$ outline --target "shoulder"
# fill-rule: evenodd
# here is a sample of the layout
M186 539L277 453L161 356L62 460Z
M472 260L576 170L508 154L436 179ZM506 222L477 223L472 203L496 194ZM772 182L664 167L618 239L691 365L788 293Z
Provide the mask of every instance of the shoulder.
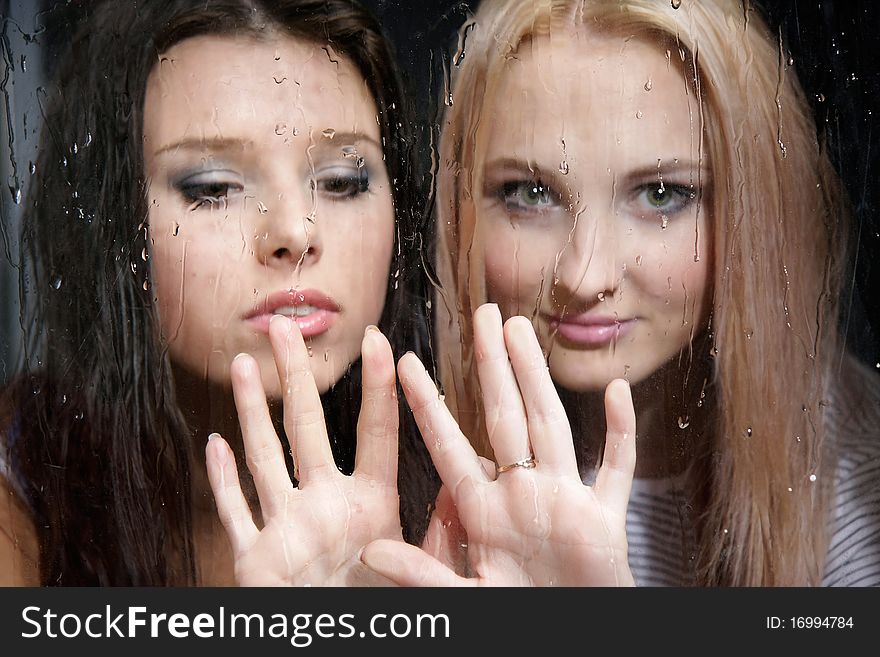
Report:
M39 571L38 564L39 556L37 533L29 513L19 496L1 475L0 478L0 586L39 586Z
M831 403L827 417L829 433L834 443L837 459L830 540L824 583L830 586L880 586L880 375L857 363L850 362L842 370L837 392L831 396Z
M9 445L11 418L7 404L0 400L0 586L39 586L39 554L37 533L29 509L22 496L18 487L13 484L11 478L15 476L9 464Z

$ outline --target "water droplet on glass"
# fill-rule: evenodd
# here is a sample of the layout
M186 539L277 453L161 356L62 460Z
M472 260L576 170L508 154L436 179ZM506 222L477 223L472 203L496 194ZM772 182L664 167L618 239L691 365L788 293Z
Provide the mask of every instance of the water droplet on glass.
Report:
M666 229L668 225L669 219L667 215L661 215L661 230L665 230Z
M32 160L30 163L29 161L29 170L30 174L35 174L36 168L35 164Z
M651 91L653 87L653 83L652 78L649 77L646 82L644 86L645 91L651 92L649 91Z
M57 276L52 280L51 285L55 290L59 290L62 285L62 278L61 276Z
M326 138L331 139L336 135L335 130L331 128L327 128L322 131L322 135Z
M265 205L261 200L259 203L258 201L258 209L260 213L261 214L265 214L269 211Z
M16 205L19 205L21 201L21 194L22 196L21 188L16 185L10 185L9 188L13 200Z
M635 259L635 262L637 266L641 266L642 262L642 255L637 255Z
M172 236L179 236L180 226L179 224L175 222L173 226L172 232Z
M636 115L635 115L637 119L639 119L643 118L643 113L641 110L637 110Z
M567 162L566 161L562 161L559 166L559 170L563 175L567 175L569 172L569 166Z
M809 477L809 481L811 482L815 482L817 480L817 476L815 474L811 474Z
M681 0L671 0L671 7L676 10L680 8L681 4Z
M86 140L84 143L84 147L90 145L92 141L92 136L90 131L87 131Z
M787 488L788 492L793 492L793 491L792 487L789 487Z
M599 292L597 295L598 300L600 301L604 301L605 299L605 293L603 292Z
M746 334L747 339L751 340L754 334L753 330L749 328L747 328L744 332L745 336Z
M284 134L287 129L287 124L282 122L281 123L277 123L274 130L276 135L280 136Z
M22 72L26 72L27 70L27 66L26 57L25 55L21 55L20 62L20 67Z
M145 246L142 250L141 257L144 262L148 261L149 255Z
M678 419L678 425L680 429L684 429L688 427L689 425L689 417L687 416L679 416Z
M746 430L746 435L749 437L751 437L753 433L753 431L751 427L747 427Z
M150 287L149 283L146 279L143 283L143 287L142 285L144 291L148 291Z

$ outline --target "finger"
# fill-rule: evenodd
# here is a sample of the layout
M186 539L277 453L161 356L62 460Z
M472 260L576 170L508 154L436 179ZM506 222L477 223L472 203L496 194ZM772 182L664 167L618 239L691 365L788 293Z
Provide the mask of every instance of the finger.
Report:
M397 481L399 412L397 398L395 365L391 347L384 335L375 327L367 327L362 343L362 401L357 430L358 438L355 465L355 472L372 480L379 480L396 487Z
M440 397L435 385L417 357L410 353L401 358L398 364L398 372L404 392L431 458L444 484L454 493L462 480L466 477L470 477L479 482L489 481L473 448L468 440L461 432L455 420Z
M562 474L578 477L578 473L570 426L566 412L555 388L531 322L523 317L512 317L504 325L504 335L513 368L526 410L530 441L536 459L542 467L552 469Z
M527 420L521 394L510 362L505 344L501 315L496 304L483 304L474 314L474 340L478 374L482 394L486 428L496 461L500 464L509 464L529 457L532 453L529 443Z
M279 378L281 382L284 411L284 426L291 444L297 477L302 486L320 476L335 475L339 474L330 448L321 401L311 366L309 353L297 323L281 315L274 315L270 321L269 334Z
M431 586L436 587L467 586L476 586L476 580L459 577L445 565L415 546L400 541L381 539L370 543L361 551L361 561L369 568L400 586L411 587Z
M217 434L210 434L206 449L206 462L208 476L220 520L226 531L236 558L256 541L259 531L252 519L252 515L241 489L234 456L226 441Z
M605 394L605 407L607 428L603 462L598 471L594 489L597 496L621 514L625 516L631 489L636 460L636 451L635 438L636 426L635 415L631 393L628 383L622 379L616 379L607 386Z
M230 366L230 375L236 409L239 417L248 468L253 478L259 499L264 520L274 515L278 509L277 502L291 490L292 486L280 442L271 420L261 379L259 367L255 360L247 354L238 354Z

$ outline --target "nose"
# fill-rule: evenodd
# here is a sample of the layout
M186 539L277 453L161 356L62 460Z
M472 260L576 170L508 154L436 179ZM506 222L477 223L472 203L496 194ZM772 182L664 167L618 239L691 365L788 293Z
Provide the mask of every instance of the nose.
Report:
M587 210L579 215L567 242L558 253L554 275L553 296L558 304L588 306L601 302L618 294L622 280L624 259L620 255L620 251L613 213L610 209L605 216L597 217Z
M298 194L293 190L275 196L273 201L258 201L257 206L258 217L255 253L262 264L269 267L293 267L300 268L314 263L320 258L322 250L321 233L315 205L310 198Z

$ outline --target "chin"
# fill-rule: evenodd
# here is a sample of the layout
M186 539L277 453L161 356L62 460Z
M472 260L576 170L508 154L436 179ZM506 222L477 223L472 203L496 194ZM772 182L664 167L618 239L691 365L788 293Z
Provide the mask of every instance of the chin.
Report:
M577 393L601 393L613 379L622 378L633 384L637 383L647 377L648 373L629 365L621 359L613 358L598 358L592 357L582 352L553 354L549 362L551 377L556 384L569 391Z

